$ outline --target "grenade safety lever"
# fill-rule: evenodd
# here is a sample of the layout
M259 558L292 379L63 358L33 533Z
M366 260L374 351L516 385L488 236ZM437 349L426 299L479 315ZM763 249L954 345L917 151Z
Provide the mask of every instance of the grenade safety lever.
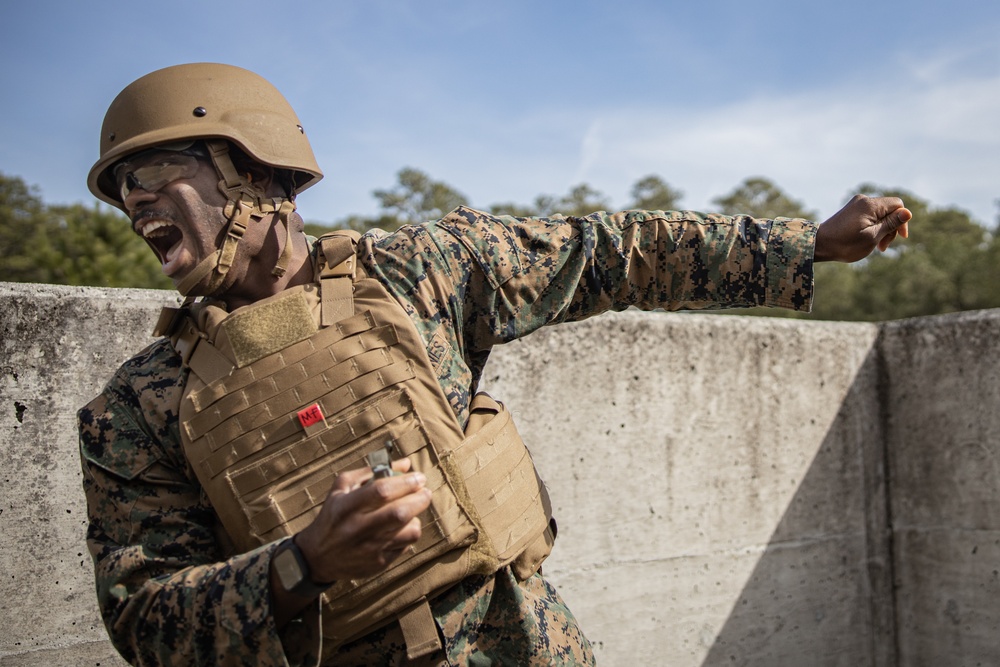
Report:
M391 476L395 474L392 468L390 453L392 449L392 441L386 441L384 448L372 452L365 457L373 473L372 480Z

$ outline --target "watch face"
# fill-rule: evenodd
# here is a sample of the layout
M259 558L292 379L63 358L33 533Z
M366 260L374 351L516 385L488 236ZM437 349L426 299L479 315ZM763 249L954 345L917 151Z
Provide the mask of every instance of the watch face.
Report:
M274 557L274 562L280 583L286 591L291 591L302 582L304 578L304 574L293 552L289 549L281 549Z

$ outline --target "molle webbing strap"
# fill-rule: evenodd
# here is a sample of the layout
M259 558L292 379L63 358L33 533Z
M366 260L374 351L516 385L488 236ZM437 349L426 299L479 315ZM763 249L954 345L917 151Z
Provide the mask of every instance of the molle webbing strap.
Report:
M343 348L360 347L355 340L343 341L340 351L345 355L339 360L331 354L314 353L301 362L294 362L286 369L272 375L266 376L250 385L237 389L215 404L211 411L201 411L185 427L187 437L201 437L223 422L224 417L236 410L254 407L275 396L295 389L293 383L296 377L308 377L299 374L308 364L311 359L324 366L321 370L326 370L343 359L348 359L361 354L360 352L346 356L354 350ZM381 328L372 332L370 353L387 347L393 341L391 329ZM286 431L283 425L264 426L260 432L261 437L269 440L275 435L282 433L290 435L296 428L297 420L289 419ZM233 447L239 447L240 439L238 435L229 445ZM211 451L219 450L219 445ZM336 414L331 412L323 414Z
M233 363L213 346L209 344L201 345L206 338L197 328L193 321L187 317L187 309L168 309L175 311L174 320L170 325L169 333L164 332L170 339L173 346L180 356L182 364L199 368L199 375L204 381L209 382L228 375L233 367ZM166 307L161 314L161 320L167 312ZM161 326L158 322L156 331L161 330Z
M312 337L290 346L273 355L261 359L251 368L241 368L196 392L190 392L188 396L199 412L226 395L242 389L260 377L273 374L292 367L305 374L303 364L311 363L312 359L306 360L311 355L324 352L336 358L346 358L352 353L358 353L358 345L362 350L394 343L397 339L391 326L374 329L375 323L370 313L363 313L327 328L321 329Z
M191 370L179 413L185 453L236 548L244 551L302 530L315 518L340 471L366 466L365 456L390 444L393 458L409 457L414 469L425 473L432 504L420 517L423 530L417 543L378 576L354 581L339 581L324 594L323 626L325 659L337 647L398 618L412 659L441 647L428 600L471 574L491 574L508 563L521 579L531 575L551 549L550 508L545 490L506 409L482 394L473 399L469 428L464 434L431 368L424 343L409 317L377 281L364 276L356 265L354 237L342 235L320 240L319 286L302 286L228 314L200 311L199 319L209 330L200 332L191 317L171 318L171 337ZM331 324L317 330L314 317ZM306 307L296 306L296 299L306 299Z
M303 402L314 401L347 385L351 386L349 398L359 399L376 391L378 385L387 386L393 382L392 378L413 376L405 360L394 360L383 345L338 359L334 354L315 353L304 360L271 375L267 375L250 385L225 396L207 410L203 410L184 425L187 437L197 439L231 423L243 424L244 430L256 428L242 412L252 408L257 412L265 410L277 416L288 415L288 411L301 406ZM224 443L238 436L240 432L227 432L211 439ZM348 353L363 348L359 343L342 345ZM364 382L359 382L362 376L384 368L390 369L383 373L375 374ZM316 367L306 367L309 360L316 362Z
M424 613L406 609L408 602L423 596L429 599L444 589L457 570L469 573L489 574L508 564L521 579L531 576L551 550L554 537L548 527L552 510L544 486L532 470L530 477L514 474L522 479L530 479L510 493L502 492L502 479L507 476L499 468L504 455L519 460L526 449L507 410L484 394L479 394L474 401L495 406L495 411L480 430L470 433L461 447L446 457L464 469L475 470L473 484L485 483L489 490L472 494L487 501L475 512L488 518L484 521L477 520L476 542L464 551L454 550L434 561L423 557L421 568L403 576L395 574L400 565L395 561L387 571L371 579L360 582L339 582L325 594L330 615L324 610L324 645L338 646L371 630L372 610L380 610L378 616L395 615L404 623L402 616L411 615L407 623L412 623ZM475 552L495 544L508 544L506 553L489 555ZM503 525L503 516L509 517L516 527L512 529ZM417 636L425 638L432 636L432 628L426 628ZM392 595L386 595L386 581L392 581ZM411 639L404 627L408 651L412 650ZM536 500L526 508L522 495Z
M323 415L335 415L361 400L367 399L383 389L414 377L412 367L404 360L384 367L378 372L371 372L336 386L334 390L329 392L324 391L332 376L322 375L289 392L276 395L273 399L255 406L240 406L248 412L228 418L213 428L193 437L190 429L185 433L193 440L203 437L210 452L216 452L241 436L256 433L261 436L270 428L279 429L287 423L295 424L298 420L297 413L303 405L319 405Z
M540 531L545 529L551 512L544 486L537 474L530 455L516 431L510 413L496 405L496 416L475 437L465 440L454 452L455 459L468 489L480 523L491 542L499 562L504 563L512 561ZM479 394L490 401L487 395Z
M250 520L251 525L261 535L268 536L277 528L295 521L323 503L333 484L336 473L330 472L324 476L319 476L313 483L286 493L274 493L252 505L254 513ZM423 523L421 537L413 547L415 553L424 553L438 545L444 546L465 541L471 534L461 507L446 490L447 480L437 468L425 468L427 480L426 488L437 495L435 511L428 515L429 523ZM351 465L361 462L356 456L346 461L327 461L338 467L340 463ZM415 441L425 447L427 443L425 435L422 442L418 437L411 438L411 443ZM405 569L413 565L404 561L397 564ZM391 565L384 575L395 576ZM238 485L239 479L232 479L233 486ZM326 469L330 470L332 466L327 464Z
M321 326L328 326L354 313L353 286L357 266L356 247L359 236L355 231L343 230L320 238L318 242L319 252L317 267L317 278L321 285L322 305Z
M422 599L408 609L399 614L398 619L406 643L408 659L413 660L439 648L440 643L435 622L426 599Z
M329 456L331 464L341 467L347 467L359 459L355 456L342 465L344 457L350 457L351 453L339 451L341 443L367 436L383 425L405 415L412 407L403 392L393 392L380 400L374 410L358 413L339 423L332 426L318 438L311 449L292 452L279 452L229 477L236 492L246 495L273 483L299 466L312 463L322 457ZM248 438L243 442L234 444L232 448L224 448L207 459L205 464L213 474L220 474L235 459L247 458L252 452L254 441ZM406 455L426 445L426 438L421 432L416 431L397 438L395 445ZM273 442L295 435L298 430L295 423L289 421L283 424L284 428L260 434L266 442Z

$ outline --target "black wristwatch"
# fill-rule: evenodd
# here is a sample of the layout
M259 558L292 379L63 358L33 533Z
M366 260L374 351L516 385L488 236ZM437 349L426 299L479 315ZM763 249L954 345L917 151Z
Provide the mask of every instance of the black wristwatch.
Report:
M313 598L318 596L332 586L336 582L324 583L317 583L312 580L308 563L293 539L289 539L277 548L272 559L280 583L287 592L300 597Z

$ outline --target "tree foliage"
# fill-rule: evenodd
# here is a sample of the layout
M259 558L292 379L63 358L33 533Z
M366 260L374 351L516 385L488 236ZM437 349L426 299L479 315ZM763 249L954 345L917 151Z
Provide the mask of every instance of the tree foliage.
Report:
M722 213L729 215L743 214L758 218L772 219L777 217L800 218L812 219L816 216L815 212L807 210L802 203L786 195L781 189L768 179L760 177L752 177L747 179L730 193L713 200Z
M908 239L898 239L887 253L877 253L857 264L822 263L816 266L814 310L809 315L776 309L749 309L750 314L841 320L884 320L1000 306L1000 215L991 231L974 221L966 211L953 207L938 208L913 193L862 183L855 192L901 197L914 214ZM171 283L161 272L158 259L131 230L127 220L115 210L95 205L45 206L36 190L17 178L0 174L0 280L87 285L171 288ZM415 168L406 168L398 172L394 186L372 192L381 209L374 217L351 216L332 223L308 222L306 232L317 236L333 228L350 228L362 232L377 226L390 232L402 225L435 219L468 201L459 191ZM747 214L758 218L799 217L814 219L816 214L765 177L748 178L714 202L725 214ZM530 204L502 203L489 206L491 212L518 216L585 215L598 210L612 210L608 197L588 184L580 183L561 196L541 193ZM634 184L628 209L669 210L678 209L682 194L656 175L645 176Z
M665 211L678 209L683 192L673 188L657 175L648 175L635 183L631 191L633 200L629 208L640 210L658 210Z
M572 187L566 195L559 197L543 194L536 197L531 205L522 205L511 202L494 204L489 207L490 213L512 215L517 217L550 216L558 214L581 217L600 210L604 210L610 207L609 200L599 191L584 182Z
M49 224L46 210L36 190L27 186L21 179L0 174L0 279L8 281L25 282L46 282L46 276L33 257L36 245L44 235L41 231L45 230Z
M159 262L143 241L132 232L129 221L120 213L96 204L92 207L77 204L66 206L45 206L33 188L29 188L20 178L0 174L0 279L5 281L124 287L172 288L172 282L162 274Z
M48 208L51 219L58 231L48 235L38 257L50 277L46 282L76 285L98 285L112 287L138 286L151 288L172 289L174 283L162 273L160 262L147 245L132 230L129 221L118 211L98 206L88 207L81 204Z
M440 218L448 212L468 202L466 196L443 182L433 180L427 173L407 166L398 172L396 184L392 188L374 190L372 195L379 202L380 212L374 217L352 215L330 224L307 222L305 232L315 237L333 229L351 229L362 233L370 229L377 228L391 232L402 226Z
M377 219L381 223L390 222L396 227L407 224L413 224L439 218L455 208L467 203L467 198L462 194L445 183L432 180L425 172L409 167L401 170L397 175L398 182L395 187L387 190L375 190L373 194L384 212L383 218ZM377 225L384 228L384 224Z

